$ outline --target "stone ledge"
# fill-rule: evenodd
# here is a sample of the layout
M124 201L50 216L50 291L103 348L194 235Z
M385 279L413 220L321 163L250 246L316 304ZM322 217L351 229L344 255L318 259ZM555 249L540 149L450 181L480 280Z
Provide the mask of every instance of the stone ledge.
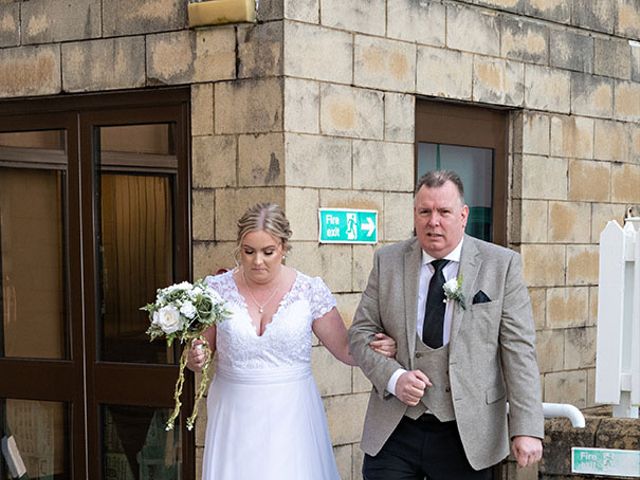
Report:
M193 28L202 26L247 22L256 23L256 13L255 0L210 0L205 2L190 3L188 6L189 27Z

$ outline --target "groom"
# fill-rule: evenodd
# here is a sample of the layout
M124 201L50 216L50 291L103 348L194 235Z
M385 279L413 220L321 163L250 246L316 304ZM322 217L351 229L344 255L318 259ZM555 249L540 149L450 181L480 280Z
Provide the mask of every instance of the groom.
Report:
M419 181L414 199L415 238L382 248L375 254L373 268L349 332L351 352L374 387L369 400L361 446L365 453L363 475L366 480L421 479L491 479L491 467L509 455L509 443L519 466L531 465L540 460L542 454L543 422L539 376L534 345L535 333L528 293L522 277L520 257L516 252L464 235L469 209L464 202L462 182L456 173L448 171L427 172ZM398 351L395 360L377 355L367 346L376 332L384 332L396 340Z

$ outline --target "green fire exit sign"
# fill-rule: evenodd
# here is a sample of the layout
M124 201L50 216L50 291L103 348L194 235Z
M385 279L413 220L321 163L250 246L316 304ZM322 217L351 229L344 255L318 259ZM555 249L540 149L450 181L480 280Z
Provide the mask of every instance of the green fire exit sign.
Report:
M613 449L572 447L572 473L587 474L602 476L609 476L640 477L640 451L636 450L625 450Z
M344 209L329 209L321 208L319 211L319 243L370 244L375 244L378 240L378 212L374 210Z

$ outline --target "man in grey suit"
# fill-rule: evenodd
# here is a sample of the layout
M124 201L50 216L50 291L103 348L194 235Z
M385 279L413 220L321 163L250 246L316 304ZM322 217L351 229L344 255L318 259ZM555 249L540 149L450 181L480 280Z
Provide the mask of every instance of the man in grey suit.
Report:
M521 259L516 252L464 235L469 209L464 202L462 181L453 171L429 172L419 180L414 200L414 222L416 238L379 249L375 254L373 268L349 332L351 352L373 385L366 416L361 447L365 453L363 473L366 480L425 479L491 479L491 467L509 455L509 443L519 466L527 466L539 461L542 455L543 421L539 375L535 351L535 333L529 297L522 275ZM377 355L367 346L377 332L384 332L396 340L398 351L395 360Z

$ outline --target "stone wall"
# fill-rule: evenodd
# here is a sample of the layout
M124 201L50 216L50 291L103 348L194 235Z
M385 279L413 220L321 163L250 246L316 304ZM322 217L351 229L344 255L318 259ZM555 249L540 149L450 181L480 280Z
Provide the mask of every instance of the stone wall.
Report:
M509 246L521 251L534 308L544 400L593 406L598 270L598 236L608 219L621 219L627 203L640 203L640 48L632 48L627 40L640 38L640 3L636 0L419 0L260 0L259 23L187 29L186 2L179 0L0 0L0 98L184 85L192 85L192 211L194 277L233 265L235 220L248 205L260 200L274 200L285 206L294 232L289 264L311 275L321 275L337 296L340 311L349 325L366 280L375 246L318 245L317 208L322 207L353 207L379 210L381 244L406 239L412 230L415 104L422 97L511 109L509 153ZM319 344L313 351L313 367L325 403L342 477L358 479L362 457L358 445L369 384L358 370L341 365ZM203 445L202 421L197 430L197 445Z

